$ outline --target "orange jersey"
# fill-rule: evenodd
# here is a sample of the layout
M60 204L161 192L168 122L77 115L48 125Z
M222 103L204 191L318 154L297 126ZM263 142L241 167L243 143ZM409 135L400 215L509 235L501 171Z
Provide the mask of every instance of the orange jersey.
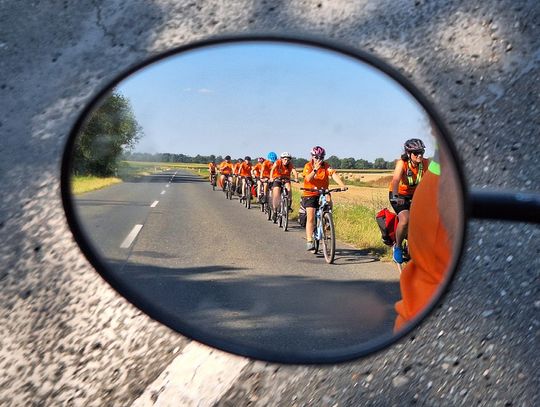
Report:
M395 309L398 315L394 325L394 331L397 331L412 320L430 304L439 289L449 269L452 257L451 243L446 229L440 217L439 208L441 204L438 199L439 183L440 176L428 171L423 178L414 197L414 201L411 207L408 235L409 252L412 260L407 263L400 276L400 287L402 299L395 304Z
M262 167L262 163L258 163L253 167L253 171L255 175L255 177L260 177L261 175Z
M272 161L268 160L265 160L262 164L262 169L261 178L269 178L270 176L271 169L273 165Z
M216 165L213 163L209 163L208 166L209 170L211 173L215 173L216 171Z
M290 178L291 172L293 168L293 165L291 161L287 164L289 165L284 165L283 160L279 159L274 163L275 167L272 171L271 174L271 178L275 179L278 178Z
M416 188L419 183L418 176L420 166L411 166L408 160L404 162L403 170L401 174L401 178L399 182L398 191L398 195L404 195L408 196L413 195ZM429 161L425 157L422 161L422 176L426 174L429 165ZM411 172L410 176L412 177L412 184L409 184L408 174L409 168ZM392 192L392 182L390 182L389 191Z
M239 175L243 177L251 177L252 173L251 175L252 165L249 163L243 162L240 164L239 171Z
M238 175L239 173L240 167L242 163L235 163L233 166L233 174Z
M321 166L317 171L315 175L311 181L307 181L306 178L313 170L313 162L311 161L305 165L303 170L304 182L303 188L325 188L325 189L329 187L329 178L336 172L330 166L327 162L323 162ZM319 194L317 192L303 191L303 196L316 196Z
M233 169L233 164L230 162L224 161L220 163L219 168L221 173L225 175L229 175L232 173Z

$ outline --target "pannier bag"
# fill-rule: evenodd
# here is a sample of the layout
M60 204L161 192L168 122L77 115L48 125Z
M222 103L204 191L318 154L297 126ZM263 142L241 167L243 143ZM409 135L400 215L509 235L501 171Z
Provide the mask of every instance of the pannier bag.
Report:
M376 214L376 221L380 229L383 243L391 247L395 242L395 234L398 222L398 217L394 213L390 211L385 207Z
M304 200L300 199L299 212L298 217L298 221L301 227L305 227L306 225L307 218L306 209L303 205L303 201Z

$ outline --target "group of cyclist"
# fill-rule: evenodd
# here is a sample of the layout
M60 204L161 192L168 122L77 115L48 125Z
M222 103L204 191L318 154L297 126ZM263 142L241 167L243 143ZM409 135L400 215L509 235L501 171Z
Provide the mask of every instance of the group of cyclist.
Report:
M288 192L287 196L289 200L288 210L292 211L292 202L291 181L299 182L299 175L293 164L291 154L287 152L280 153L279 159L274 151L268 153L266 158L258 156L257 163L253 166L251 157L247 155L244 159L238 158L234 164L230 156L226 156L224 160L216 166L214 161L208 165L211 174L219 173L219 183L224 189L226 178L232 183L233 189L240 191L245 191L245 184L248 179L255 179L259 203L270 204L272 208L272 214L274 222L280 202L281 189L285 188ZM319 146L314 146L311 151L311 159L303 168L304 189L327 189L331 178L344 190L348 189L339 176L324 159L326 154L325 149ZM306 249L311 251L316 249L312 239L315 217L315 212L319 205L318 192L303 190L302 206L306 208ZM240 199L251 199L242 194ZM269 198L269 202L264 201Z
M216 177L219 172L219 184L224 188L226 177L232 184L234 189L238 191L245 191L245 184L248 179L256 181L257 195L263 204L267 196L271 197L270 202L275 217L279 204L281 188L286 188L289 193L289 210L292 210L291 180L298 182L299 175L293 165L291 154L284 151L279 158L275 152L269 152L266 157L257 157L257 163L253 166L251 157L238 158L234 164L229 155L217 166L214 161L209 164L210 174ZM407 140L404 144L404 152L397 161L391 182L389 186L389 198L391 205L398 217L398 224L396 232L396 240L392 252L393 260L400 265L404 260L403 243L407 236L409 221L409 212L413 195L416 188L429 166L428 160L424 158L425 146L421 139L414 138ZM303 181L302 205L306 210L306 250L315 250L312 238L315 222L315 213L319 204L319 193L308 189L327 189L332 178L343 190L347 189L341 178L325 159L326 151L322 146L316 146L311 149L311 160L306 163L302 171ZM241 195L242 200L251 198ZM268 195L268 187L272 193Z

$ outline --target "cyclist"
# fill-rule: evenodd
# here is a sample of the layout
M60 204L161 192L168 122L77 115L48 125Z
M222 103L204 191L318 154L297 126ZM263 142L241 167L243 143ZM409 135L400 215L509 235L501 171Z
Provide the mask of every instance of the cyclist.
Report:
M247 196L243 195L243 191L245 190L246 181L248 177L249 178L251 179L252 175L252 169L251 157L249 156L245 156L244 161L240 164L239 171L239 176L241 177L242 181L242 190L241 188L242 194L241 199L249 199L250 197L249 195ZM248 193L251 194L251 191Z
M428 168L429 164L428 160L424 158L425 150L425 146L421 139L414 138L407 140L404 144L404 153L397 161L392 180L389 187L389 198L392 206L398 217L398 224L396 232L396 242L393 247L393 260L399 264L403 263L403 240L407 238L409 218L409 211L411 204L411 200L415 190Z
M311 160L304 166L303 173L304 181L303 188L322 188L327 189L329 186L330 177L345 191L347 188L338 174L328 163L324 161L325 155L325 148L318 146L314 146L311 151ZM306 247L307 250L314 250L315 246L312 239L315 225L315 214L319 204L319 193L311 191L303 191L302 204L306 209L306 238L307 242ZM326 198L331 202L331 195Z
M240 167L244 160L242 158L238 158L235 164L233 164L233 191L235 191L237 195L241 195L241 184L239 181L239 177Z
M292 163L292 159L291 154L287 152L283 152L280 157L273 165L270 174L270 181L272 184L272 193L273 219L275 222L277 215L277 211L279 207L281 188L284 186L289 193L289 211L292 211L292 195L290 181L291 174L295 177L295 181L298 182L298 174Z
M262 164L262 169L260 179L261 177L261 182L264 186L263 200L265 200L267 196L268 190L268 183L270 176L271 170L273 165L277 160L277 154L274 152L269 152L266 160Z
M440 290L450 268L458 240L459 226L463 218L459 206L460 190L454 168L451 164L452 160L444 149L435 151L434 157L430 162L424 178L415 193L414 203L411 207L410 217L411 221L408 240L411 259L404 268L400 276L400 286L401 298L395 305L397 316L394 326L394 332L398 331L404 326L413 320L432 302L435 295Z
M217 169L216 165L215 160L212 160L209 164L208 162L208 167L210 175L210 183L212 183L212 179L213 175L215 178L216 174L216 169Z
M262 184L260 178L261 180L262 168L263 162L265 161L263 157L258 157L257 161L257 165L253 166L252 172L252 176L256 179L257 183L257 196L260 197L261 190L261 186Z
M230 178L232 174L233 170L233 165L231 161L231 158L228 154L223 161L219 164L220 180L223 191L225 188L225 178L226 176Z

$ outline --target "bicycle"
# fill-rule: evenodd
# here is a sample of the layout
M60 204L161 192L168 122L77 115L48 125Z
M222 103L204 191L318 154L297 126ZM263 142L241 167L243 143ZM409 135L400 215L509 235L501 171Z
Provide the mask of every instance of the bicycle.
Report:
M217 177L215 173L211 173L210 176L210 182L212 186L212 189L214 192L217 184Z
M341 192L345 190L341 188L328 189L308 188L300 188L301 190L319 193L319 206L315 213L316 225L313 234L313 240L315 247L314 253L317 254L319 249L319 244L322 240L323 252L326 261L329 264L333 263L335 256L335 231L331 203L327 200L326 196L333 192Z
M233 189L231 177L230 175L225 175L224 181L224 185L223 189L224 193L225 191L226 199L232 200L233 193Z
M277 211L274 216L274 223L278 223L279 227L283 228L284 232L288 230L289 213L289 192L283 184L287 181L292 182L297 182L297 181L281 178L280 179L282 182L280 197L280 202L279 207Z
M266 212L266 208L268 205L268 190L266 194L264 192L265 188L265 184L268 184L268 180L261 180L259 177L258 181L260 182L260 186L257 198L258 203L259 201L261 212L265 213Z
M252 191L252 187L253 181L251 177L243 177L241 178L245 178L245 180L244 187L242 191L242 195L240 199L241 203L243 200L244 206L248 209L250 209L251 205Z

